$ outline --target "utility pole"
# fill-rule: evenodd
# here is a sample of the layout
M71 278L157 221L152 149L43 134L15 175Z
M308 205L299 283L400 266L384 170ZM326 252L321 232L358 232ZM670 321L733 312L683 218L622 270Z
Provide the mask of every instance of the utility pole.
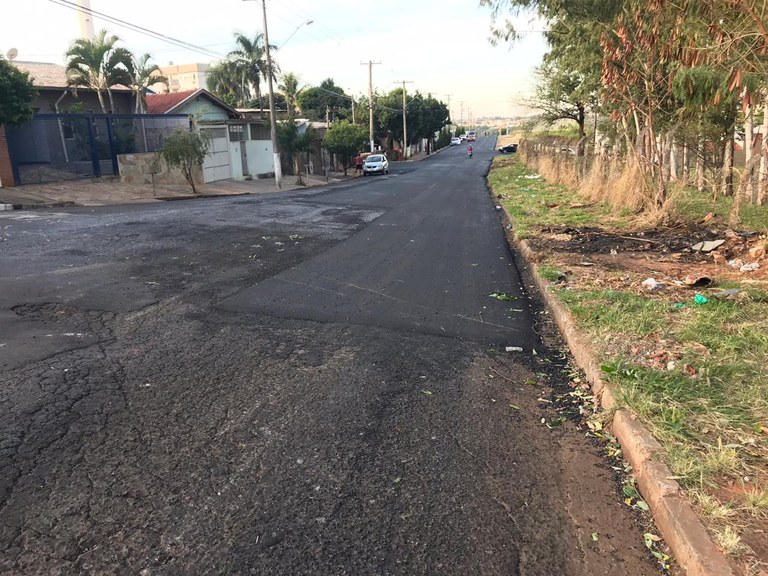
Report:
M451 105L450 107L451 102L451 98L452 94L447 94L447 103L449 118L452 121L449 125L449 131L452 133L449 135L453 136L453 130L451 129L451 125L453 122L453 118L451 112Z
M267 66L268 90L270 111L271 139L273 150L275 177L276 186L280 189L282 176L280 156L277 144L277 138L276 115L274 100L273 85L273 71L269 43L266 6L266 0L262 0L264 32L265 52Z
M373 92L372 75L372 66L375 64L381 64L381 62L374 62L369 60L368 62L361 62L360 65L368 65L369 69L369 132L370 148L370 152L374 152L373 122L373 109L372 96Z
M402 104L403 124L403 141L402 145L403 151L403 160L407 159L409 149L408 144L407 133L406 110L406 83L413 83L413 81L408 81L404 80L397 83L402 83L403 87L403 100Z

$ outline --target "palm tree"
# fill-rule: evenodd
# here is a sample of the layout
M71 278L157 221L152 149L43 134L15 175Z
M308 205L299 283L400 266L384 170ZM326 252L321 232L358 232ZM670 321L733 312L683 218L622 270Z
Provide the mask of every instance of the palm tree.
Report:
M245 84L242 71L234 61L226 60L218 63L211 67L208 74L207 81L208 90L227 103L232 106L236 106L244 104L249 99L249 93L244 93Z
M298 100L299 95L303 90L305 88L299 86L300 82L299 78L296 74L288 72L282 75L282 81L278 86L278 90L286 99L288 107L288 116L291 121L294 119L295 113L299 109Z
M266 47L263 33L257 33L253 39L236 32L235 39L238 48L229 53L229 57L242 72L243 80L252 86L256 100L261 100L261 79L267 79L268 69L266 58ZM273 58L272 60L272 78L276 81L276 74L279 70ZM243 94L248 93L250 98L250 92L244 85ZM277 46L269 45L270 50L276 50Z
M145 98L145 94L148 88L158 83L167 83L168 79L162 75L158 65L148 63L151 58L150 54L146 53L140 58L132 60L130 85L136 98L135 113L142 114L146 112Z
M131 83L131 73L133 56L127 49L114 46L120 39L115 35L108 35L107 30L101 30L93 40L82 38L76 40L65 54L68 59L66 69L68 85L72 87L75 95L79 86L90 88L96 91L103 114L107 111L102 93L107 92L111 111L115 109L111 88L116 85L122 84L128 87Z

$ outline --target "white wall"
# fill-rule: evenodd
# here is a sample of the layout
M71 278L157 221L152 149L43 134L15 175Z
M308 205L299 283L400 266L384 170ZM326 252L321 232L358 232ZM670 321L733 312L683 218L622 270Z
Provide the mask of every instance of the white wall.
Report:
M272 144L270 140L249 140L245 141L249 174L255 178L261 174L274 173L274 161ZM238 166L240 164L238 155Z

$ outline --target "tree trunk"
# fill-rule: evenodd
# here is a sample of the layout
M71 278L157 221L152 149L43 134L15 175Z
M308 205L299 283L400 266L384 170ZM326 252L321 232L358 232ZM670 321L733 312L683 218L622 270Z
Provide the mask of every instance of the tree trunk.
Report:
M115 113L115 108L114 104L113 95L110 87L107 88L108 98L109 96L110 109L111 113Z
M739 185L738 192L735 193L731 212L729 216L729 226L733 228L737 227L740 222L740 211L742 198L746 197L750 179L751 179L760 157L759 155L753 155L752 157L746 165Z
M106 108L102 92L100 89L97 89L97 95L102 111L103 114L106 114Z
M768 194L768 90L764 90L764 106L761 139L761 157L759 173L757 200L757 205L762 205L766 203L766 197Z
M673 141L669 148L669 175L670 181L677 181L679 177L678 171L677 148Z
M733 177L734 155L734 138L732 132L725 142L724 147L722 182L722 193L726 196L733 196Z
M745 132L744 139L745 163L748 165L753 156L754 121L753 105L750 103L745 110L744 131ZM756 191L754 185L753 170L745 171L745 175L748 179L746 183L747 185L746 191L753 203L756 199Z
M697 145L697 153L695 170L696 174L696 187L699 192L704 192L706 187L705 182L705 141L702 135L700 133Z
M682 152L682 177L684 185L688 185L690 181L690 165L689 148L687 144L684 144Z

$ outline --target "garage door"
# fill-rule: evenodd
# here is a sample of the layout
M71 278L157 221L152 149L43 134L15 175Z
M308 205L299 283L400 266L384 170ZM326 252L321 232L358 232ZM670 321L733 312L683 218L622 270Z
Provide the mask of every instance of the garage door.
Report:
M201 132L209 137L211 143L208 156L204 159L203 168L204 182L206 183L229 179L231 178L230 169L230 162L227 132L226 127L217 127L213 128L201 128Z

